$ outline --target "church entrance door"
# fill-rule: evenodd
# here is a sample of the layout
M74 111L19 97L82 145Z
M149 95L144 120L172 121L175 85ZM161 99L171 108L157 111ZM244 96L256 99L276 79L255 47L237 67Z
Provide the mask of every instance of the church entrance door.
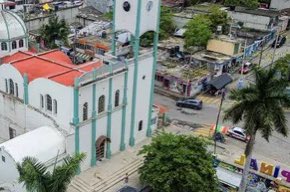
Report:
M106 143L108 140L109 139L105 136L101 136L97 139L96 144L96 154L97 160L101 161L105 156L105 147Z

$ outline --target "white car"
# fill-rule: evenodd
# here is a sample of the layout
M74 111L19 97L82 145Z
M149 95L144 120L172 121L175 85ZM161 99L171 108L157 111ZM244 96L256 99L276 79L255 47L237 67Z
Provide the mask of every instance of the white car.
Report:
M226 134L230 137L231 137L241 140L245 142L249 141L250 137L246 134L246 131L242 128L238 127L234 127L230 129L229 129L227 133Z

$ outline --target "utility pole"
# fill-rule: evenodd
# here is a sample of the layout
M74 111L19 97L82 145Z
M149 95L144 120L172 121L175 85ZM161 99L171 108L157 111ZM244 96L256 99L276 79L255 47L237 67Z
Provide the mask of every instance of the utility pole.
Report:
M243 73L244 69L244 62L246 55L247 41L247 39L245 39L244 50L242 62L242 66L241 75L242 78L244 75L244 71Z
M225 88L223 88L222 91L221 101L220 102L219 109L216 121L214 133L213 137L214 139L214 154L216 154L216 138L215 138L217 131L219 120L222 107L223 102L225 97Z
M264 46L265 40L263 36L262 47L261 48L259 61L258 66L260 67L263 53L264 49Z
M278 26L278 28L276 36L274 49L272 59L270 66L271 69L274 62L275 55L277 46L278 39L280 32L280 26Z

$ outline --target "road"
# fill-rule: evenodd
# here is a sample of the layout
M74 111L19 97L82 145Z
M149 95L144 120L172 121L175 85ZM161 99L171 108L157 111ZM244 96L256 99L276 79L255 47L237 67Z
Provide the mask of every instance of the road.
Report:
M203 124L215 124L216 119L218 111L218 105L206 104L205 102L203 109L199 111L191 110L195 113L190 115L182 113L179 108L175 106L175 101L168 97L155 94L155 103L160 104L167 107L169 110L167 114L171 120L178 119L176 120L186 121L190 123ZM256 142L254 150L254 155L259 154L278 161L283 163L290 164L290 138L285 138L278 134L274 132L268 143L263 137L258 133L256 138ZM227 145L231 145L243 148L245 148L245 143L232 138L227 138ZM223 125L232 126L231 122L222 122L223 114L224 109L222 111L220 121ZM290 112L286 114L287 119L290 120ZM289 120L287 124L290 129L290 122ZM237 126L243 127L241 124ZM224 102L227 103L227 101Z

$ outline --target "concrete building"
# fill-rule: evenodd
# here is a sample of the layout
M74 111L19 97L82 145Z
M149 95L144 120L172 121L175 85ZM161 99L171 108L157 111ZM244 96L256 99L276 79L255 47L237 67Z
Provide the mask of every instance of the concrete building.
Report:
M241 39L231 38L227 36L216 36L218 37L209 40L207 44L207 50L210 51L214 52L219 53L230 56L234 56L242 53L242 48L244 40Z
M133 147L137 143L150 136L156 127L158 111L153 106L154 75L156 66L160 11L160 1L142 0L129 0L124 2L115 0L113 36L116 36L116 32L125 30L131 33L134 38L132 44L134 51L133 56L119 60L117 54L116 38L112 38L112 52L99 59L95 59L89 62L79 65L74 65L66 54L56 50L36 54L21 51L13 54L8 53L1 57L0 74L0 135L5 140L12 139L1 144L1 150L4 158L0 159L0 173L11 171L11 178L8 173L0 177L0 187L4 186L11 190L15 189L11 185L16 182L15 171L15 162L21 162L22 156L14 157L21 148L15 144L11 147L10 143L22 143L25 147L25 141L30 137L46 138L47 142L44 148L36 148L33 153L28 151L26 155L38 156L42 151L51 146L63 146L62 136L65 138L65 151L66 155L82 152L86 153L87 157L81 165L81 170L85 170L93 166L98 165L98 161L105 158L110 159L112 154L125 150L129 146ZM153 49L141 50L139 46L140 36L148 31L154 31ZM53 132L58 132L62 135L57 142L46 135L46 131L41 131L43 125ZM8 166L5 157L10 154ZM20 137L23 142L15 142ZM52 158L49 154L55 151L51 151L46 155ZM41 159L46 162L49 158Z
M271 0L270 8L280 10L288 8L290 8L290 0Z
M102 13L106 13L110 11L111 10L112 10L113 5L113 1L111 0L101 0L103 1L95 0L85 0L85 5L87 6L91 6L93 7Z
M254 10L245 8L237 7L234 11L230 11L229 14L234 21L239 22L241 23L243 27L263 31L270 31L274 29L278 24L278 20L281 12L272 10L258 9Z

